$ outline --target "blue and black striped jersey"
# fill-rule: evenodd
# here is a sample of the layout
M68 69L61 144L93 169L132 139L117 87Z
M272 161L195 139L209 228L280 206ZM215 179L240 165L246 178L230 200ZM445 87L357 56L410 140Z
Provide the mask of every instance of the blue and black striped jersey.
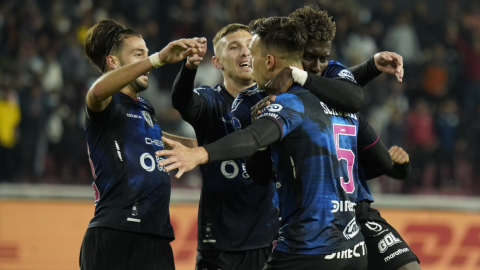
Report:
M95 214L88 227L105 227L134 232L159 235L174 240L174 235L169 216L169 203L171 190L169 174L157 165L161 158L155 156L155 152L164 149L164 145L161 139L161 129L156 119L152 105L146 100L141 98L137 101L122 93L118 92L112 96L111 103L101 112L93 112L85 105L85 133L94 180L93 185L96 199L95 206Z

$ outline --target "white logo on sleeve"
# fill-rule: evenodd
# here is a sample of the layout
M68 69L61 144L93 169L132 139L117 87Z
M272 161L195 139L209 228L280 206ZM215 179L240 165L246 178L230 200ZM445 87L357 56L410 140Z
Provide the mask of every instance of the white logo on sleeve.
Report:
M268 106L264 109L270 112L280 112L283 108L283 106L279 104L272 104Z
M150 115L147 111L142 111L142 113L146 122L153 128L153 122Z
M398 243L401 243L402 241L400 239L396 238L394 234L391 232L384 236L384 237L378 244L378 248L380 253L384 253L388 248Z
M355 79L352 73L347 69L345 69L341 70L338 74L339 76L343 78L348 79L355 82Z
M382 226L381 225L377 223L372 221L369 221L365 223L365 226L369 229L373 231L378 232L382 230Z

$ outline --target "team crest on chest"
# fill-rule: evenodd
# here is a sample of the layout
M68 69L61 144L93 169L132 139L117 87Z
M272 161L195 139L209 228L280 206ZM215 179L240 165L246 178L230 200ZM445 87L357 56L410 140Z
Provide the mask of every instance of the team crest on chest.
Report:
M142 113L146 122L153 128L154 126L153 127L153 122L150 115L147 111L142 111Z

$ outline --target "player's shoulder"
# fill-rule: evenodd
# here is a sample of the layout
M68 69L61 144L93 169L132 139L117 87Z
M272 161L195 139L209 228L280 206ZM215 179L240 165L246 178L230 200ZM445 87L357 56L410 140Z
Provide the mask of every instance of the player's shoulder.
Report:
M299 111L304 111L304 105L302 99L310 94L311 94L308 90L297 84L294 84L285 92L276 96L276 98L272 105L277 104L281 106Z
M356 82L354 77L350 70L341 63L337 61L331 60L330 60L327 67L323 73L322 74L323 77L330 78L334 78L338 77L350 80Z
M209 86L200 86L194 89L193 91L197 94L202 95L207 95L205 96L212 95L218 95L222 90L222 85L219 84L213 87Z
M248 97L253 96L258 94L266 96L267 95L265 91L265 90L260 89L256 86L258 85L254 85L242 91L239 95L241 97Z

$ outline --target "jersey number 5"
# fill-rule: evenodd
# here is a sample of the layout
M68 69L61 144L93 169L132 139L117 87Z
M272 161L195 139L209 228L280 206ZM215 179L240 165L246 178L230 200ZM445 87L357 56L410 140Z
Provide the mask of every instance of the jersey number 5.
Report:
M356 136L356 126L352 125L345 125L333 124L334 133L334 137L336 153L339 163L343 158L347 162L348 180L347 182L344 181L344 177L340 177L341 185L345 191L349 194L353 193L355 189L353 178L353 167L355 159L355 155L352 150L340 148L339 141L340 135L352 136Z

